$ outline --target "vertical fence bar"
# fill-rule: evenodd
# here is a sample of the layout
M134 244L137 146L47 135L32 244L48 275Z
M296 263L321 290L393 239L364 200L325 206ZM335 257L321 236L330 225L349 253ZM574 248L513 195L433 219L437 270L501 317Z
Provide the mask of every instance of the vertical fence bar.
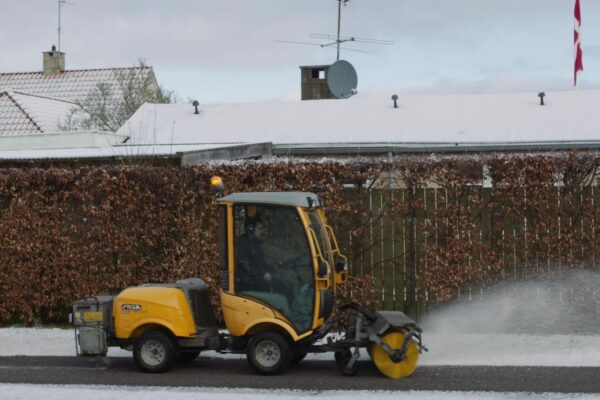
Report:
M513 223L513 234L512 238L513 244L513 280L517 281L517 262L516 235L516 227Z
M524 213L523 220L524 228L523 226L524 234L524 245L523 268L526 280L528 277L529 266L528 261L528 223L527 214L528 210L527 205L527 193L526 188L523 189L524 205Z
M370 274L373 279L374 277L374 256L373 252L374 248L373 231L373 210L372 191L370 188L368 192L369 198L369 234L370 241L368 246L369 250L370 258Z
M596 211L595 202L594 183L591 187L592 210L592 233L591 237L592 257L592 268L596 269L596 260L595 256L596 242L596 237L595 232L596 234L595 225L595 219Z
M385 303L385 269L386 261L384 245L386 239L384 235L384 222L385 218L384 217L385 213L383 207L383 190L380 190L380 206L379 210L380 216L379 215L380 221L380 227L381 233L380 231L381 254L381 291L382 303Z
M404 311L407 312L407 285L406 281L407 271L407 262L406 257L407 253L406 238L406 216L402 215L402 223L403 235L402 234L403 243L403 295ZM405 189L402 189L402 207L405 208Z
M583 189L584 189L583 185L580 185L580 231L581 237L580 235L581 250L580 261L583 266L585 261L584 259L585 257L584 244L584 230L583 217L585 206L584 207Z
M412 244L413 250L412 248L413 254L413 267L412 282L411 282L414 291L414 295L412 300L415 305L415 317L418 321L418 295L417 274L418 262L417 255L418 257L417 248L417 224L416 217L417 216L413 215L412 227L413 229ZM413 191L417 191L414 188ZM414 192L413 195L417 195Z
M422 250L423 248L424 267L424 271L427 271L428 267L427 243L427 236L426 232L423 232L423 243ZM423 219L423 226L427 226L426 225L428 218L427 210L428 206L427 199L427 189L423 187L423 208L424 212ZM424 286L425 294L425 312L427 312L428 304L428 294L426 289Z
M396 254L396 236L395 238L396 230L396 221L397 217L394 212L394 218L392 218L391 241L392 263L392 281L393 283L392 288L392 292L393 310L397 310L396 283L396 269L397 265ZM391 202L392 206L395 204L394 199L395 190L391 190Z
M557 199L558 205L558 214L557 218L558 240L557 242L558 246L558 269L559 277L562 271L562 263L561 252L562 248L561 233L561 200L560 181L559 184L557 188L558 195Z

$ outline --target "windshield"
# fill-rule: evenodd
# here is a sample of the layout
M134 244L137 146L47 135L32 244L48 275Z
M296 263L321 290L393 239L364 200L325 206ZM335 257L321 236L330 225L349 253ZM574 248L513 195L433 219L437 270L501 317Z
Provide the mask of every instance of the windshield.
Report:
M235 294L254 298L273 307L286 317L300 333L311 329L314 310L314 271L306 234L299 215L295 208L285 207L246 205L235 205L234 210L235 259Z

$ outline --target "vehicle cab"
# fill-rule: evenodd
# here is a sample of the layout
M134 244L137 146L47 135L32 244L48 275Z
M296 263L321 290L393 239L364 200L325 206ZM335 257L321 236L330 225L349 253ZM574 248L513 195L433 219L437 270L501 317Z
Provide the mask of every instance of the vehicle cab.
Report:
M248 193L236 193L217 199L220 206L220 220L219 245L221 253L221 299L225 323L232 336L243 337L263 330L276 328L287 333L294 342L308 336L330 316L333 309L336 284L344 282L348 275L346 259L340 252L337 242L324 214L322 201L316 194L304 192L252 192Z

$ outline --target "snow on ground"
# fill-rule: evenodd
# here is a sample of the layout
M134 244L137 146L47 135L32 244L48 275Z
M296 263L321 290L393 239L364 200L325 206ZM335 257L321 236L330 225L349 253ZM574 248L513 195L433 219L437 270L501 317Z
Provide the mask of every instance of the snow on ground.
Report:
M488 334L430 333L424 332L424 341L430 351L422 355L419 365L508 365L531 366L600 366L600 336L584 335L542 335L520 334ZM71 329L2 328L0 332L0 356L14 356L18 355L31 356L41 355L46 356L75 356L74 334ZM202 352L202 358L239 358L245 356L221 354L211 351ZM107 355L131 357L131 352L112 347ZM307 359L333 360L332 354L316 354L307 356Z
M422 355L419 365L452 365L600 367L600 304L594 288L600 287L600 273L578 272L570 276L561 276L559 281L520 283L518 287L504 287L486 295L485 299L467 304L453 304L439 309L422 323L424 328L423 339L430 351ZM220 399L245 400L260 397L264 399L307 399L316 395L325 400L348 400L376 395L380 400L397 399L425 400L434 399L446 400L471 399L493 400L500 399L552 400L557 399L600 399L599 394L557 394L414 391L410 392L360 391L326 391L318 392L302 391L196 388L160 388L100 386L0 384L0 400L42 399L49 400L84 398L91 400L119 399L124 400L142 399L147 400L212 399L216 397ZM0 333L0 356L75 356L75 333L71 329L27 328L1 328ZM587 288L592 297L573 296L566 301L562 294L573 293L571 287ZM207 351L200 357L243 358L243 355L225 355ZM131 357L131 353L120 349L110 348L108 356ZM308 355L308 359L332 360L332 354Z
M76 399L84 398L88 400L134 400L138 399L151 400L212 400L216 398L220 400L252 400L258 398L265 400L299 400L310 399L316 396L322 400L347 400L362 399L368 396L376 396L378 400L400 400L404 399L417 400L515 400L519 399L528 400L597 400L599 395L589 394L567 394L545 393L538 394L517 392L511 393L476 392L409 391L403 392L381 391L317 391L264 390L234 389L143 387L100 386L58 385L38 385L0 384L0 390L3 399L12 400L25 400L36 399L53 400Z

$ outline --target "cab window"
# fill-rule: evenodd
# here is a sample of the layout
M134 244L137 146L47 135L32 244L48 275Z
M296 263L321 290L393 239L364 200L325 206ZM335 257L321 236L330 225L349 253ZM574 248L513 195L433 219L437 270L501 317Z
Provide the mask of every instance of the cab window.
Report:
M234 205L235 283L236 294L256 299L276 309L290 321L299 333L307 331L311 328L314 310L314 271L305 229L296 208L252 205Z

